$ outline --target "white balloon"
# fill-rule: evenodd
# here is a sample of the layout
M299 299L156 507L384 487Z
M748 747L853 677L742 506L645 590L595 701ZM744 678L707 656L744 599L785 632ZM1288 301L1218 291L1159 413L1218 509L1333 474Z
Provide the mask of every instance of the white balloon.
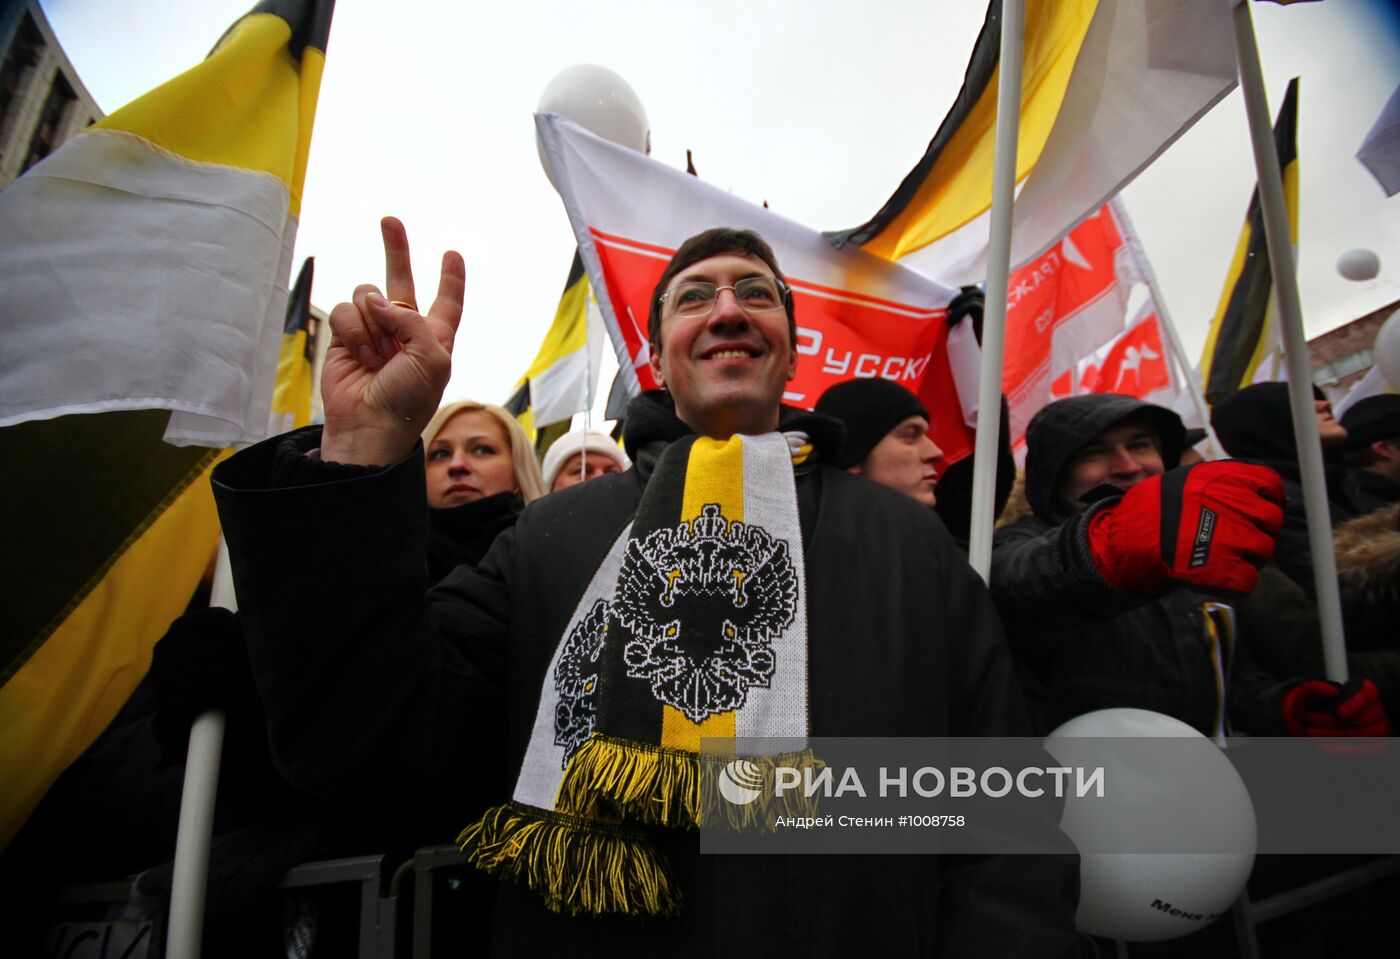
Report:
M1083 932L1125 941L1159 941L1195 933L1226 913L1245 885L1252 869L1258 829L1251 800L1238 773L1217 747L1189 725L1159 713L1117 707L1075 717L1052 732L1044 743L1047 750L1067 766L1104 752L1074 739L1131 738L1195 738L1202 743L1179 756L1189 767L1175 769L1163 761L1162 750L1132 750L1108 755L1103 799L1067 798L1062 821L1063 832L1082 849L1092 849L1112 829L1145 832L1167 845L1180 834L1179 848L1188 848L1195 826L1206 821L1236 837L1227 853L1137 853L1081 852L1081 894L1075 925Z
M537 112L556 114L571 120L600 137L643 153L650 153L650 132L645 110L637 94L623 78L607 68L592 64L579 64L565 69L550 81L542 94ZM545 160L542 145L536 142L546 174L550 175L548 164Z
M1367 281L1373 279L1379 274L1380 262L1377 254L1368 249L1353 249L1342 254L1337 261L1337 270L1342 277L1354 281Z

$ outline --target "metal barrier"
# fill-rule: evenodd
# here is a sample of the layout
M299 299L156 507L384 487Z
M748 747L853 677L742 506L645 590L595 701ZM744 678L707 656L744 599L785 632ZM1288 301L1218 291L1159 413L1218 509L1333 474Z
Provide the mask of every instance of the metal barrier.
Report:
M1400 873L1400 855L1377 859L1272 896L1257 903L1250 903L1247 892L1243 893L1233 909L1237 940L1242 959L1261 959L1255 928L1260 924L1355 890L1369 884Z
M1239 956L1243 959L1262 959L1257 936L1258 925L1320 903L1400 873L1400 856L1387 856L1376 859L1271 896L1256 903L1251 902L1247 890L1242 892L1230 911ZM1116 941L1115 948L1118 959L1128 959L1131 943Z
M277 888L284 889L319 887L354 881L360 885L359 910L360 947L358 953L359 959L394 959L397 901L395 897L382 895L384 883L384 855L305 863L290 870Z
M384 856L369 856L305 863L289 871L277 888L289 890L316 888L345 883L359 884L359 959L392 959L396 954L397 913L400 906L402 883L412 876L413 906L411 949L412 959L432 959L433 874L436 870L464 866L466 859L456 846L447 845L422 848L386 878ZM1244 892L1231 911L1240 956L1244 959L1260 959L1256 930L1258 925L1349 892L1400 873L1400 856L1390 856L1370 861L1252 904ZM121 906L139 900L133 880L65 886L60 891L59 901L65 904ZM1118 957L1130 956L1131 943L1115 942Z
M433 903L433 870L464 866L467 861L465 856L455 845L441 845L420 848L411 859L396 870L390 886L390 897L397 901L400 883L405 876L411 873L413 877L413 913L411 951L412 959L430 959L432 953Z
M393 889L385 890L384 855L376 855L305 863L290 870L276 888L286 890L320 888L347 883L358 884L358 959L394 959L398 901ZM150 902L136 892L137 880L73 885L61 887L58 898L61 904L74 905L120 907L135 903L146 904ZM164 923L162 914L150 919L157 926L145 955L159 956L164 944L161 929Z

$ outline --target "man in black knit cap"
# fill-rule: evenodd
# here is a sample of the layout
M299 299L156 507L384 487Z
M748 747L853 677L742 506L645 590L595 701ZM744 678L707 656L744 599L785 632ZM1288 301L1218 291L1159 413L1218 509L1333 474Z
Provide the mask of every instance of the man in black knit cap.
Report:
M948 465L941 449L928 434L932 420L923 402L905 387L881 378L853 379L828 388L816 404L815 411L843 422L847 434L834 464L854 474L861 475L932 507L959 545L966 551L970 528L971 510L972 456ZM998 517L1008 500L1016 476L1009 440L1007 406L1003 399L994 510Z
M927 410L921 401L904 387L884 379L852 379L828 389L817 402L815 411L841 421L846 429L846 436L833 465L905 494L927 506L934 506L936 499L935 489L944 459L942 451L928 435L930 422Z

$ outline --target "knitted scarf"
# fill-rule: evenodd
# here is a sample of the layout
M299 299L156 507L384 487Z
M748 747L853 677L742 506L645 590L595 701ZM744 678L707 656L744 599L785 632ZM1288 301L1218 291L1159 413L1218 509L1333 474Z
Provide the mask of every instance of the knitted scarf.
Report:
M716 439L690 436L672 443L660 457L631 523L617 538L579 600L546 672L530 740L511 802L490 810L458 838L470 861L488 872L524 883L541 895L551 910L573 913L669 914L679 909L679 893L649 832L656 827L692 829L721 815L737 826L807 811L803 798L738 805L718 799L717 777L736 762L736 737L805 738L808 734L807 644L804 561L793 471L812 451L803 433ZM750 784L772 764L812 763L807 755L740 759Z

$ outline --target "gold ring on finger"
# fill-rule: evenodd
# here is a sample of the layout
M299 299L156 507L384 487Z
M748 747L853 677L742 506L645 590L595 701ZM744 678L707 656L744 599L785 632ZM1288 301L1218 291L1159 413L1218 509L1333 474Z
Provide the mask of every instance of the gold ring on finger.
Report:
M396 300L391 300L392 305L411 310L416 312L416 305L404 301Z

